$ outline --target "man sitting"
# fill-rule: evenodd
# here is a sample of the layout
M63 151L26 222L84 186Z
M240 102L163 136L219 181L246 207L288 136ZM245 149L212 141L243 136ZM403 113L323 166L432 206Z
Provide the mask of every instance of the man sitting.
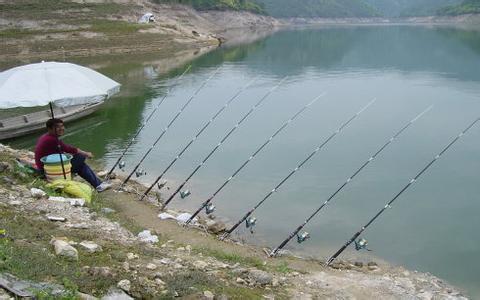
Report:
M57 154L61 152L69 153L73 155L71 162L72 168L72 172L77 174L93 186L99 193L111 187L111 184L106 182L102 182L85 162L86 158L92 158L93 154L64 143L58 138L63 135L65 131L63 120L53 118L55 119L49 119L46 123L47 133L43 135L39 138L35 147L35 160L37 168L43 172L43 163L41 162L41 158L52 154Z

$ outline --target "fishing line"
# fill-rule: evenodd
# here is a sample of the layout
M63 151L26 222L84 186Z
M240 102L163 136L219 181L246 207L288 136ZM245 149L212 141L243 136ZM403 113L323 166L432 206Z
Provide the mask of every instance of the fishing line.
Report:
M478 118L473 122L465 129L455 138L421 170L408 184L404 187L367 223L346 242L339 250L328 259L326 264L329 265L352 243L360 236L363 231L369 226L385 211L390 208L394 201L409 188L412 184L416 182L419 177L428 169L454 144L469 130L480 120L480 118Z
M303 234L298 234L325 206L329 204L332 199L347 185L371 162L385 149L400 135L417 120L430 110L434 106L431 106L416 116L415 118L411 120L398 131L365 162L337 189L334 193L330 195L324 203L317 209L299 226L281 243L278 247L271 251L270 256L276 256L281 249L294 237L297 236L297 242L301 244L303 242L311 236L306 232L301 233Z
M238 98L238 96L256 81L256 79L249 82L242 88L229 100L215 113L197 133L190 141L180 152L158 177L155 180L150 186L144 193L139 200L143 200L148 194L151 190L163 177L166 173L175 163L183 154L195 141L204 131L234 100ZM159 188L163 187L166 183L162 183Z
M295 168L274 188L258 203L250 210L234 225L228 230L226 232L222 237L223 240L228 237L241 223L246 222L246 227L252 231L253 228L256 224L256 218L249 216L259 207L272 195L296 172L316 154L321 149L331 140L338 134L349 124L365 110L377 100L375 98L365 106L344 123L333 133L305 159Z
M128 182L131 177L137 170L141 164L146 158L156 145L168 130L170 127L180 115L184 110L192 101L195 97L203 88L219 71L221 67L219 67L210 75L188 100L177 113L174 117L147 151L144 155L139 162L127 177L121 184L119 188L120 189ZM145 174L145 172L136 172L137 177Z
M185 224L187 225L200 213L203 208L206 208L206 213L211 214L215 210L215 206L210 203L214 198L231 180L235 178L238 173L252 160L253 160L258 153L265 147L285 128L302 113L307 109L319 99L325 95L323 92L322 94L313 99L310 103L307 104L301 109L297 112L289 119L271 136L233 173L213 194L212 196L202 203L202 204L194 214L190 218Z
M183 77L191 68L191 65L189 65L180 76L176 79L174 84L167 90L167 92L162 98L152 111L147 118L142 124L121 154L108 173L106 174L105 179L108 181L112 173L119 164L121 164L121 166L122 170L125 166L125 162L121 162L123 158L138 136L140 132L141 132L158 109L170 93L173 88Z
M247 119L250 114L254 112L257 107L266 100L269 95L273 92L285 81L287 77L284 77L278 84L271 89L251 108L222 139L210 152L201 162L194 170L183 182L167 200L163 205L162 209L166 207L172 200L181 190L185 185L194 175L206 162L214 153L228 138L243 122ZM181 193L182 198L184 198L190 194L188 190Z

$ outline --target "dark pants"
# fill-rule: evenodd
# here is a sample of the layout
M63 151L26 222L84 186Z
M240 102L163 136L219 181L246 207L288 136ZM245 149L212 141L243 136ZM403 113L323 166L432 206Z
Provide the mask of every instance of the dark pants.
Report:
M74 154L73 157L71 161L72 167L72 173L76 173L77 174L89 183L95 188L101 184L100 180L88 165L85 163L86 157L80 154Z

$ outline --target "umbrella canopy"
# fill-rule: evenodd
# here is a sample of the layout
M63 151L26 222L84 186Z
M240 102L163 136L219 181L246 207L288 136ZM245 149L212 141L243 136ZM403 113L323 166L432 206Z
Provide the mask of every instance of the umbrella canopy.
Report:
M119 91L120 84L101 74L91 69L71 63L47 62L42 62L13 68L0 73L0 109L4 109L16 107L24 107L43 106L52 102L57 106L61 107L102 101Z

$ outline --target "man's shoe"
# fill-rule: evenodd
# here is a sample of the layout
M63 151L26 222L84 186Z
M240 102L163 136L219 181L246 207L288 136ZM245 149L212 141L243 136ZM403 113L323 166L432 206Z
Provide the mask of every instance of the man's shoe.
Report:
M102 192L110 188L111 188L112 184L107 182L103 182L98 186L96 188L97 192Z

